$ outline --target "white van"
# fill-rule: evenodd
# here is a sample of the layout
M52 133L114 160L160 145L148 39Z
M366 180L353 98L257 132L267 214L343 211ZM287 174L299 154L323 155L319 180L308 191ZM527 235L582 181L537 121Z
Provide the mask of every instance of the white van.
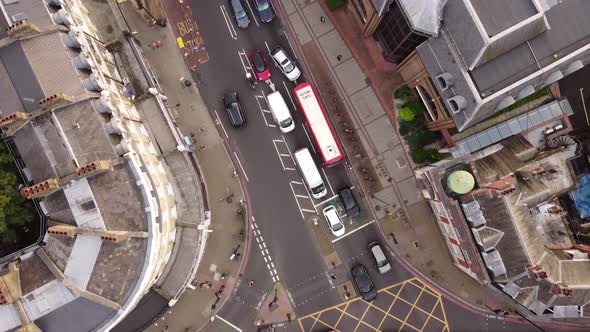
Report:
M291 115L288 107L279 91L275 91L267 95L267 99L270 110L274 120L277 125L278 125L281 132L286 133L292 131L295 127L294 121Z
M327 190L314 161L308 149L307 148L303 148L296 151L293 155L298 166L303 176L305 182L310 191L313 198L315 199L319 199L327 195Z

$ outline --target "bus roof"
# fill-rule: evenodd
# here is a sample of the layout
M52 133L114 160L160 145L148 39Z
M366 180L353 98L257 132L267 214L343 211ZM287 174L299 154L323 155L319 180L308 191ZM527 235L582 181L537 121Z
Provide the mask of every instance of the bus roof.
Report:
M333 131L330 125L316 93L312 86L309 82L305 82L296 86L293 91L300 107L305 117L311 132L322 155L323 160L325 164L329 164L334 163L342 159L343 155Z

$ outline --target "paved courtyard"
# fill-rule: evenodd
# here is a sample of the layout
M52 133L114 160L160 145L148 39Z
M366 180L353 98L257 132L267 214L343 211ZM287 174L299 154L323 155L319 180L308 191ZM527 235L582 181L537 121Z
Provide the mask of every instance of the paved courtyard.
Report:
M411 278L379 290L377 298L370 303L363 300L359 297L329 308L301 317L298 321L302 331L353 331L357 332L364 331L370 332L379 331L439 331L448 332L449 328L441 295L416 278Z

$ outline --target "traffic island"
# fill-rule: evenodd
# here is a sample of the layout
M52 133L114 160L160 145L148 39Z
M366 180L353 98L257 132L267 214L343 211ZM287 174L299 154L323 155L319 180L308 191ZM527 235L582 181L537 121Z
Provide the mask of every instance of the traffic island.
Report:
M296 316L294 312L294 309L290 301L286 291L282 283L278 282L273 287L264 300L262 304L255 322L254 322L256 326L263 326L292 321Z

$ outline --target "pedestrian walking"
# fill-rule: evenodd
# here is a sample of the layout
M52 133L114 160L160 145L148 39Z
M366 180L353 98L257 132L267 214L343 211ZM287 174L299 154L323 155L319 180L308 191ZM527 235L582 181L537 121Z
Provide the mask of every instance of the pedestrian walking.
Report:
M255 282L253 281L255 280L250 280L249 282L249 286L252 287L253 287Z
M341 61L342 59L342 55L337 55L337 61Z
M204 150L205 149L205 145L200 145L199 149L202 150Z
M321 16L320 19L321 23L325 23L326 20L324 16Z

